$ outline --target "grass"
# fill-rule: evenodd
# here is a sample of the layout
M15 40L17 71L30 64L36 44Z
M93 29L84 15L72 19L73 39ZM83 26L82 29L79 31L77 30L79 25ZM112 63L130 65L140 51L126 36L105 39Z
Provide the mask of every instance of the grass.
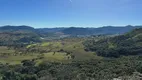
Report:
M47 42L51 45L49 46L47 46L45 47L51 50L51 52L55 52L60 50L61 49L65 50L63 51L71 52L71 55L74 55L75 57L74 61L75 60L82 60L95 59L93 58L98 59L102 58L97 56L98 55L94 55L97 53L91 52L86 52L84 49L84 47L81 40L77 41L74 40L74 42L71 40L67 41L69 40L67 40L62 42L61 41L55 42L56 41L52 42ZM47 57L50 58L48 59L52 61L53 59L53 61L56 60L54 61L60 60L64 60L62 56L62 59L61 59L57 57L61 57L61 56L56 54L55 56L50 56L53 54L49 55L51 54L46 54L45 57L46 55L51 57ZM63 43L65 44L62 44Z
M84 49L84 47L81 40L77 41L78 40L71 41L73 40L69 40L64 41L60 41L46 42L34 44L29 45L25 48L32 48L33 45L35 49L36 46L36 48L45 49L45 50L49 49L50 52L46 53L43 53L43 55L39 54L40 53L30 54L30 53L23 56L24 55L19 55L15 56L11 55L8 55L5 57L0 56L0 62L4 63L17 64L21 64L19 63L23 60L31 60L39 57L40 56L44 57L41 59L36 60L37 64L42 62L43 61L57 61L66 62L74 60L76 61L79 60L83 60L96 59L100 59L103 57L99 57L93 52L86 52ZM8 48L6 47L0 47L0 50L1 52L14 53L14 50L8 50ZM72 52L70 53L72 54L67 56L65 52L56 52L60 50L62 49L67 52ZM73 55L76 57L73 59L71 59L71 55Z
M2 46L0 48L0 53L14 53L15 51L16 50L10 49L6 48L8 47Z
M30 60L38 57L33 55L31 55L33 56L29 55L21 56L23 55L19 55L17 56L12 56L2 57L0 58L0 62L3 63L16 64L20 64L22 60Z
M62 46L61 42L43 42L45 43L41 43L40 46L40 48L41 46L44 50L45 48L52 52L56 52L60 50L62 47Z
M45 47L50 45L50 42L45 42L40 45L43 47Z
M30 55L32 54L29 54L25 55L21 55L13 56L11 55L3 57L0 58L0 62L3 63L16 64L20 64L22 60L31 60L39 57L40 55L41 54L36 54ZM43 56L45 58L36 60L37 62L37 64L43 61L52 61L50 62L54 61L58 61L56 62L61 61L63 61L68 60L66 54L67 53L55 52L55 55L54 52L50 52L48 53L44 53Z
M57 52L53 53L55 52L50 52L48 53L44 53L44 58L42 60L46 61L44 60L49 61L60 61L67 60L66 56L67 58L66 53Z
M39 45L37 44L31 44L29 45L25 48L30 48L31 47Z
M61 47L62 46L60 42L45 42L40 44L42 45L40 46L45 47L49 47L47 46L54 47Z
M43 56L45 58L38 60L36 60L37 65L42 62L44 61L53 62L69 62L70 61L67 57L69 56L66 56L66 53L56 52L54 55L54 52L50 52L48 53L44 53Z

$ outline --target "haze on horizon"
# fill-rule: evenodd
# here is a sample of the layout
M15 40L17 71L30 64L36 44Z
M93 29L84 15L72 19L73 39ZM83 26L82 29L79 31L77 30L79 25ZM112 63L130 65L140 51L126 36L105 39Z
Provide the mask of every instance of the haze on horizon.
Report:
M98 27L110 25L114 25L118 26L123 25L141 25L142 19L142 15L141 17L142 11L142 1L140 0L0 0L0 26L7 25L28 25L37 28L46 27L69 27L73 26L82 27Z

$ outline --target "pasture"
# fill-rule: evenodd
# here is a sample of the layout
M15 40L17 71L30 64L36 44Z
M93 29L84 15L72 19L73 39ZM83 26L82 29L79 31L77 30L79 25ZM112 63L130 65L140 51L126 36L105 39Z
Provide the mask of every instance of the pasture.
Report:
M1 46L0 49L1 56L0 57L0 62L4 63L15 64L19 64L22 62L20 61L27 60L34 60L38 63L45 61L58 62L60 61L61 62L78 61L83 60L98 59L102 59L102 57L97 56L95 52L86 52L84 49L84 47L82 43L83 40L79 39L64 39L66 40L50 41L38 43L30 44L25 47L26 52L27 51L31 49L35 49L33 51L39 50L37 52L27 52L26 54L21 51L18 51L22 54L15 54L16 51L14 49L10 49L5 46ZM41 51L44 50L44 52L39 52L40 49ZM22 49L24 49L23 47Z

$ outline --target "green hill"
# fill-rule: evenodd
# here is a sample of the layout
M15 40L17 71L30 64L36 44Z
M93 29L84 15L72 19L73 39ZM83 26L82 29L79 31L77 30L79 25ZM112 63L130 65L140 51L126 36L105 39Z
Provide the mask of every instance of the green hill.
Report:
M123 34L137 28L142 28L142 26L133 26L130 25L126 26L107 26L96 28L85 28L79 27L81 28L77 27L73 27L67 28L61 31L65 34L72 35L92 35L107 34Z
M22 44L34 42L39 42L40 41L40 37L38 33L36 33L35 29L31 27L27 26L2 26L4 27L0 27L0 44L1 46L5 45L9 45Z
M8 25L6 26L1 26L0 28L0 32L5 32L18 31L35 31L35 29L29 26L24 26L26 25L20 26L12 26Z
M122 55L138 55L142 54L142 28L138 28L140 29L136 29L127 33L123 35L113 37L105 39L99 40L100 41L91 40L87 40L85 43L84 41L85 48L86 46L85 50L88 51L94 51L98 54L96 55L107 57L118 57Z

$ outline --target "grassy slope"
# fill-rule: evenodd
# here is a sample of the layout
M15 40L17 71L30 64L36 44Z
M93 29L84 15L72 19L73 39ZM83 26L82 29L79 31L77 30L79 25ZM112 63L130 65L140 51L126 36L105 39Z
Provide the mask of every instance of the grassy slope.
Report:
M29 60L37 58L39 58L39 56L41 56L44 58L36 60L38 64L39 63L43 61L57 61L68 62L74 60L85 60L92 59L97 58L95 59L100 59L101 57L96 56L94 52L88 52L84 51L84 46L82 44L82 40L76 40L72 39L74 40L66 39L68 40L54 41L50 42L46 42L34 44L29 45L25 48L39 47L37 48L43 49L50 50L49 52L41 54L37 53L30 53L23 55L8 55L5 57L1 56L0 61L1 62L3 63L18 64L23 60L27 59ZM15 51L13 50L8 50L8 48L4 47L0 47L1 52L7 53L14 54ZM69 55L68 55L64 52L56 52L60 50L63 49L64 51L71 52L71 55ZM71 59L71 56L72 55L75 55L75 58L73 59Z
M83 39L64 39L64 40L52 42L42 43L41 46L43 47L44 44L44 48L45 47L51 50L52 51L57 51L61 49L62 49L67 52L69 52L73 55L75 55L75 59L73 60L86 60L94 58L99 58L100 60L100 57L99 57L93 54L96 54L93 52L88 52L84 51L84 47L82 43ZM45 45L46 43L46 47Z

